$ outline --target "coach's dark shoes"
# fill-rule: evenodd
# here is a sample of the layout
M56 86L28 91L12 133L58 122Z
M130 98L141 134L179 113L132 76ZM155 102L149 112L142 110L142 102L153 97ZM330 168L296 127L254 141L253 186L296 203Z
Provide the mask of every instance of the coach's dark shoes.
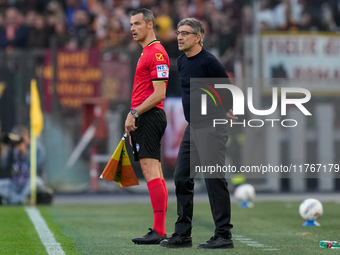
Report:
M221 237L215 236L210 239L210 240L203 243L199 244L197 248L202 249L229 249L234 248L233 242L232 239L226 239Z
M187 248L192 247L192 239L191 237L187 237L179 236L178 234L174 233L171 237L160 242L160 246L170 248Z
M134 238L131 240L136 244L143 244L147 245L152 244L158 244L163 240L167 238L167 237L166 233L164 236L160 236L156 230L149 228L150 232L145 235L146 236Z

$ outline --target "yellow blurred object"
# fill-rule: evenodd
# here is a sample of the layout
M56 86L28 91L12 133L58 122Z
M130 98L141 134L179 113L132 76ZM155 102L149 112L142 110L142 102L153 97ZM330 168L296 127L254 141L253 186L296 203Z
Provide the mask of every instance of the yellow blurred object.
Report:
M169 16L165 15L163 15L156 18L155 23L159 28L159 36L162 41L168 41L168 32L173 28L173 24L172 20Z
M37 87L37 85L36 80L32 80L31 83L31 103L30 112L31 124L31 128L33 131L36 137L39 137L41 132L43 128L43 117L41 109L39 93Z
M235 174L231 179L232 184L236 186L237 185L239 185L246 182L246 178L244 174Z

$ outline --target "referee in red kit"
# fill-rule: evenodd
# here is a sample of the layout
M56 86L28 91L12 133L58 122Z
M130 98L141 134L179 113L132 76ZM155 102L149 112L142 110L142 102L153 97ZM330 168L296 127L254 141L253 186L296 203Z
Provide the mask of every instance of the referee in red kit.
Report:
M154 224L152 229L145 236L131 239L135 244L158 244L167 237L165 230L165 219L167 207L168 193L165 181L163 175L160 160L160 142L165 130L167 123L166 116L163 107L163 100L165 99L167 83L169 76L169 61L168 56L164 48L156 38L154 30L154 25L155 19L153 14L150 10L142 8L132 12L130 22L133 39L141 44L143 51L138 61L136 69L132 93L131 106L131 110L128 114L125 123L125 132L129 134L134 151L135 159L140 161L142 172L147 183L154 214Z

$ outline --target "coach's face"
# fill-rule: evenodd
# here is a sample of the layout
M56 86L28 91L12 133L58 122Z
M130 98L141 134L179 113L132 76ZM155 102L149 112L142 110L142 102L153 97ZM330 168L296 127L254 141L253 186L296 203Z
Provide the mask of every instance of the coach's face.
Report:
M131 16L130 21L131 28L130 29L132 33L133 39L136 41L143 41L146 37L151 27L152 30L152 22L149 22L149 24L145 24L147 23L143 20L143 14L141 13L138 14L133 16Z
M201 38L201 36L196 34L193 32L191 27L187 25L184 25L179 27L177 33L178 33L177 38L178 42L178 46L179 50L184 51L184 52L189 51L196 45L198 45Z

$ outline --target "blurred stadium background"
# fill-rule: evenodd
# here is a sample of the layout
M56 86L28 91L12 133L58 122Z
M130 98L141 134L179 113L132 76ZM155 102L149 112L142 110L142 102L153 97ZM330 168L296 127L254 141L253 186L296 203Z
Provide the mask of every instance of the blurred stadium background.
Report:
M29 125L30 79L37 79L44 117L44 129L39 139L46 151L44 168L41 173L47 184L57 192L95 192L118 191L118 185L97 180L123 134L124 121L128 111L135 67L142 49L132 38L129 31L129 11L141 7L149 8L155 13L157 35L170 56L170 77L165 105L168 119L168 126L163 141L162 162L165 175L171 185L179 144L186 124L182 114L176 59L179 55L174 31L179 20L191 16L201 19L205 25L204 47L216 55L230 73L235 76L235 84L241 88L253 87L255 109L269 109L272 101L271 93L272 81L277 78L287 86L304 87L311 91L313 97L306 106L313 116L303 116L298 108L288 107L287 118L299 121L296 128L284 128L280 125L271 126L267 124L260 128L249 128L239 125L231 128L227 163L237 166L246 165L332 164L340 164L340 114L340 0L239 0L179 0L175 1L137 0L122 1L114 0L12 0L8 1L0 0L0 116L2 132L9 132L19 124ZM340 190L340 180L335 172L312 175L305 173L295 173L290 176L282 176L278 173L259 175L246 174L247 182L255 186L256 191L279 192L334 192ZM137 176L143 179L138 164L132 163ZM265 119L247 112L244 119ZM281 119L279 109L270 118ZM227 174L229 180L233 174Z

